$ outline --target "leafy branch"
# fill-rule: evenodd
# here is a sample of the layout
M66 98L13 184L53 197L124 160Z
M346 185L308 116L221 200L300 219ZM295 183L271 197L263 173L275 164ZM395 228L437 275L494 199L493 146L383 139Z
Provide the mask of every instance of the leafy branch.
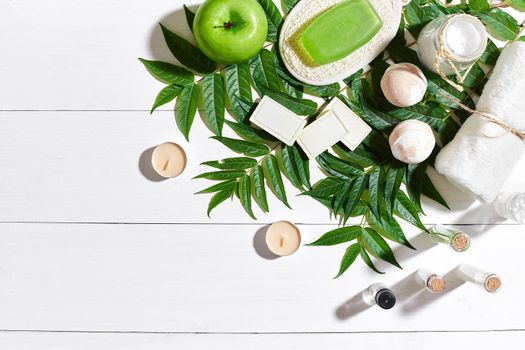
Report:
M161 25L168 48L184 67L162 62L140 59L150 74L166 85L157 96L151 111L176 99L176 121L181 132L188 140L197 109L202 110L204 122L213 134L212 138L240 156L202 163L211 170L195 177L216 182L197 194L212 194L208 207L208 215L219 205L229 199L237 198L246 213L255 220L253 202L263 212L269 212L268 197L269 191L289 208L285 179L291 183L301 195L310 197L326 206L341 223L341 227L324 234L309 246L349 245L343 257L336 277L340 277L359 257L374 271L381 273L375 266L372 256L400 268L388 241L395 242L414 250L397 220L403 220L423 230L421 196L425 195L448 208L426 172L440 148L450 142L468 116L453 101L457 100L467 105L473 106L472 94L481 91L487 79L487 71L481 67L494 66L501 52L490 39L484 55L470 70L464 83L467 92L459 92L421 65L416 53L405 42L405 30L416 36L429 21L444 15L465 12L479 17L494 37L513 41L524 26L488 0L471 0L466 3L452 5L448 0L445 5L439 0L413 0L405 7L399 33L386 50L394 62L410 62L422 68L428 80L427 94L421 103L407 108L398 108L388 103L381 91L380 80L389 65L382 56L375 60L367 72L360 71L344 80L344 85L311 86L295 79L285 68L276 45L263 49L249 62L227 66L217 71L218 64L208 59L198 48ZM373 131L354 152L338 144L315 160L325 177L312 186L310 178L310 163L300 147L284 145L272 136L250 124L249 118L256 106L253 91L259 96L268 96L295 113L310 121L315 119L333 98L339 98L372 127ZM387 137L397 124L408 119L416 119L429 124L438 136L438 143L432 157L421 165L407 165L399 162L391 155ZM267 14L269 26L268 41L276 43L283 17L272 0L258 0ZM298 0L282 0L286 14L297 4ZM320 106L303 95L320 96L326 102ZM192 28L194 13L185 6L188 23ZM223 132L225 124L238 138L224 137ZM362 223L347 225L351 218L360 218ZM194 71L201 77L196 81Z

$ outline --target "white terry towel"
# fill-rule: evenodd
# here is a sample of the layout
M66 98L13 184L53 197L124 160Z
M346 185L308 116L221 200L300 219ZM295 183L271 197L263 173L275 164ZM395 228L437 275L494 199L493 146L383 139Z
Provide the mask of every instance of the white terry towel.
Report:
M491 202L497 197L523 152L525 143L516 136L481 116L473 114L466 121L453 140L438 154L435 165L437 171L447 177L449 181L461 189L472 194L482 201ZM519 131L525 130L525 42L517 41L504 49L489 80L486 85L476 107L477 111L490 113L512 126Z

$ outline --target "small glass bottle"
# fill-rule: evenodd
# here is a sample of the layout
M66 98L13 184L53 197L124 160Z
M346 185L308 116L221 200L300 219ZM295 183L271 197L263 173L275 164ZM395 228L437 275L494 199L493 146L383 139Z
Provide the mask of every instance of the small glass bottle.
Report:
M388 289L383 283L377 283L372 285L363 292L363 299L366 304L371 305L377 305L383 309L390 309L394 306L396 302L396 298L392 290Z
M436 225L427 230L430 234L431 239L435 242L449 245L452 249L458 252L465 252L470 246L471 239L469 235L461 231L457 230L441 225Z
M418 47L417 49L418 55L421 61L429 70L446 75L451 75L457 72L461 72L471 67L481 56L485 50L487 45L487 33L484 26L480 20L473 16L465 14L455 14L436 18L425 26L419 34L417 42ZM445 54L446 58L440 56L440 51Z
M502 284L501 278L497 274L488 273L476 267L469 265L463 264L458 267L458 276L462 279L466 281L474 283L483 287L487 292L494 293L498 291L501 288Z
M505 218L513 221L522 225L525 225L525 193L516 193L504 192L499 195L496 199L494 203L495 209L498 215Z
M431 272L425 269L419 269L415 275L416 279L428 292L436 294L442 293L446 290L447 284L445 279L441 276L437 274Z

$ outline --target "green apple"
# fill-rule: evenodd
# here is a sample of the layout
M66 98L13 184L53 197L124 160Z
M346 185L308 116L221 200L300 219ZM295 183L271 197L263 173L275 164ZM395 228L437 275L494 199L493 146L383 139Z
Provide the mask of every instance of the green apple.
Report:
M525 0L512 0L511 4L511 8L512 7L517 10L522 11L522 12L525 11Z
M268 23L264 10L256 0L206 0L199 8L194 19L193 30L197 45L206 56L219 63L231 64L244 62L255 56L262 48L266 40L268 29Z

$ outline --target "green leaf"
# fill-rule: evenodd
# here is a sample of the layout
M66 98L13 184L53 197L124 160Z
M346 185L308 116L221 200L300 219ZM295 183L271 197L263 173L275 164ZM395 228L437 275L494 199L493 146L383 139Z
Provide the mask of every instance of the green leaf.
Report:
M335 216L339 215L342 209L347 198L353 183L353 180L349 180L344 182L344 186L338 194L336 194L333 200L332 206L332 210Z
M487 47L480 59L481 62L485 64L494 66L496 63L501 53L501 51L492 40L488 39L488 42Z
M296 145L291 146L291 151L293 156L293 160L298 171L299 178L300 178L302 183L305 187L309 189L311 188L310 177L309 163L308 158L301 153Z
M262 96L263 94L273 99L280 104L295 113L299 115L308 116L316 113L318 108L317 104L313 101L305 99L300 99L292 97L282 93L271 90L265 87L261 86L260 88Z
M277 62L275 56L268 50L264 49L259 52L260 53L250 61L250 65L253 78L257 88L260 90L262 86L269 88L271 90L278 91L282 91L281 81L279 78L277 70Z
M232 196L235 191L235 188L231 190L224 190L217 193L212 197L208 206L207 214L209 218L212 211L212 210Z
M371 209L374 215L381 221L380 211L383 197L383 189L385 180L384 171L383 167L377 167L369 174L369 183L368 187L370 198L371 205Z
M340 265L340 269L337 275L334 279L336 279L340 277L355 261L360 252L361 248L361 246L359 243L355 243L348 247L341 261Z
M327 165L338 172L348 176L349 177L361 176L364 172L364 170L360 165L347 161L338 158L327 152L323 152L319 157L325 161Z
M398 222L383 208L381 212L382 220L378 220L374 215L367 214L366 217L367 221L371 227L377 231L380 235L388 239L403 245L411 249L415 249L409 242L407 239Z
M417 210L414 205L403 191L398 191L396 200L394 208L396 215L415 226L425 231L426 231L426 227L422 223Z
M247 112L241 105L239 99L252 102L251 76L249 63L243 63L241 64L230 65L226 67L225 72L226 90L232 110L233 115L238 121L242 121L247 117Z
M225 113L225 99L224 82L222 76L216 73L214 74L207 75L203 78L202 85L202 93L204 109L204 117L209 128L216 135L221 136L224 123Z
M357 177L354 181L350 190L348 194L348 197L345 208L344 223L349 219L354 211L358 205L361 198L366 188L367 182L367 176Z
M255 159L244 157L238 157L234 158L229 158L218 161L209 161L200 164L203 165L224 170L242 170L249 169L257 165L257 161Z
M366 251L362 246L360 250L360 255L363 260L368 266L368 267L374 271L379 274L384 274L384 272L379 271L375 266L372 261L370 257Z
M488 0L469 0L468 4L471 9L477 11L489 11L490 9L490 5Z
M194 82L194 74L187 70L183 68L169 63L157 61L152 61L139 58L139 59L151 75L161 82L171 85L172 84L184 86L190 84Z
M241 122L237 123L233 122L227 120L226 123L232 130L245 140L257 143L263 143L261 144L269 143L278 141L274 137L262 130L254 128L246 124Z
M156 98L155 102L151 109L150 114L152 114L157 108L170 102L174 99L181 93L183 88L179 86L175 85L168 85L160 91Z
M448 209L450 209L450 208L443 197L441 195L435 187L430 178L426 173L423 180L422 193L422 194L433 200Z
M264 159L263 166L264 174L269 186L272 190L278 199L284 203L287 207L291 209L290 205L288 203L285 189L281 175L278 165L278 162L275 156L270 154Z
M330 231L326 233L314 242L306 245L310 246L332 246L351 241L357 239L361 233L362 229L360 226L350 226L348 227L343 227Z
M228 180L223 182L222 182L209 187L203 190L196 193L197 194L203 194L219 192L224 190L228 191L229 190L234 190L237 186L237 181L235 180Z
M300 179L298 174L298 170L294 161L292 152L291 147L287 146L281 146L277 155L278 162L280 167L282 171L285 175L296 188L303 190L303 185Z
M489 33L496 38L503 41L514 40L518 34L520 30L520 26L517 20L509 14L505 12L498 8L494 8L487 12L473 11L472 13L480 19L486 26Z
M483 86L486 80L486 75L484 71L478 63L475 63L470 69L466 77L463 82L463 85L471 89L477 89Z
M203 173L193 178L196 179L204 179L220 181L227 180L237 179L241 177L241 176L245 174L245 171L233 170L229 170L225 171L221 171L209 172Z
M281 25L283 20L282 16L275 4L272 0L257 0L265 11L268 21L268 40L273 42L277 42L278 34Z
M195 16L195 13L190 10L186 5L183 5L186 18L188 25L191 31L193 32L193 24Z
M227 147L233 151L239 153L243 154L249 157L257 157L262 156L268 154L269 150L267 146L247 141L240 140L223 137L214 136L211 138L220 142Z
M424 213L421 205L421 197L423 186L423 180L426 174L427 167L428 167L427 163L422 163L418 164L411 164L407 165L406 181L407 189L410 198L416 208L419 212Z
M339 95L341 88L339 84L337 83L333 83L333 84L321 86L306 85L305 88L308 93L325 98L332 97Z
M376 231L371 228L365 228L361 230L360 243L372 254L377 257L401 269L401 267L397 261L392 250L387 243Z
M216 68L216 64L202 53L199 49L178 35L169 30L161 24L160 25L167 45L173 55L185 66L197 72L206 74L213 72Z
M436 130L438 130L444 123L444 119L448 116L448 112L437 103L428 101L424 104L419 104L412 106L404 108L395 109L389 112L390 115L396 118L401 121L403 121L411 119L415 119L426 123Z
M525 36L521 36L518 40L524 42L525 42Z
M251 201L251 192L252 194L251 185L251 181L248 175L244 174L239 180L239 197L242 205L245 210L252 219L257 220L252 210Z
M389 169L386 176L384 195L385 202L389 213L392 215L396 198L401 185L405 176L405 166L398 162L394 162Z
M252 194L257 204L258 204L262 211L266 213L269 212L269 209L264 181L264 174L262 166L257 165L252 171L251 175L252 187Z
M288 14L291 11L300 0L284 0L282 1L284 9Z
M187 140L189 140L189 135L195 116L197 109L198 100L199 92L199 86L196 84L192 84L184 87L177 100L176 111L176 121L179 129Z
M316 198L325 198L327 199L336 194L340 192L343 187L345 183L344 181L338 178L331 177L327 177L314 185L313 189L306 191L300 194Z

